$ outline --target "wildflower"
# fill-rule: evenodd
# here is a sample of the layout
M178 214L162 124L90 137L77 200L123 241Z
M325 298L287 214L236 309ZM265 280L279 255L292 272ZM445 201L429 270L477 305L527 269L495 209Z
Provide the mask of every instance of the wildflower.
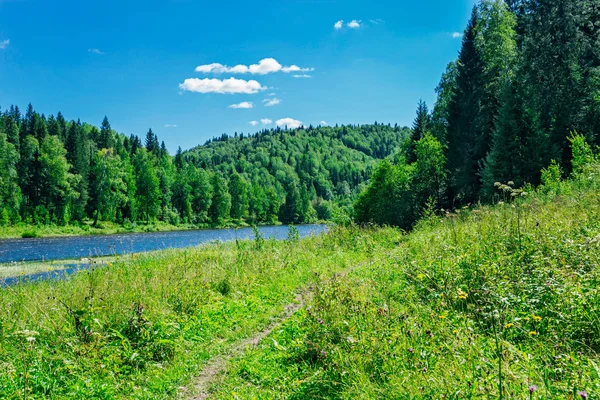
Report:
M515 325L512 323L507 323L505 326L506 329L511 328Z
M446 315L440 315L439 318L441 319L445 319L446 317Z
M530 336L534 336L538 334L537 333L536 331L530 331L529 334Z
M530 393L533 393L539 388L535 385L530 385L528 388L528 389Z
M107 262L107 266L110 267L114 266L113 265L111 262Z
M542 317L534 315L533 318L534 321L538 322L542 320Z
M427 368L425 366L423 369L424 374L425 373L427 372Z
M409 348L408 350L410 353L414 353L414 349L413 348Z
M584 400L587 400L588 398L588 393L585 391L578 391L578 395Z
M453 333L457 334L455 333L458 333L458 331L459 330L455 329L454 328Z
M324 321L322 319L318 318L317 322L321 325L325 324L324 323Z

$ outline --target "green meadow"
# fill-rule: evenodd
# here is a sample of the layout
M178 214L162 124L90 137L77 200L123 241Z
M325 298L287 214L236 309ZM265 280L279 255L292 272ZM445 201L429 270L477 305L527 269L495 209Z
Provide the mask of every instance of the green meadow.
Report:
M427 216L409 235L393 228L339 227L322 236L300 240L292 228L286 241L255 240L123 257L98 268L79 273L69 280L17 285L0 291L0 397L5 398L225 398L340 398L582 398L600 391L600 190L600 168L594 165L582 169L571 181L549 180L536 191L516 190L505 184L497 187L504 199L498 205L466 208L452 214ZM203 370L217 359L222 365L200 388L196 383ZM238 347L269 327L273 328L259 342ZM284 318L286 306L301 304L289 318Z

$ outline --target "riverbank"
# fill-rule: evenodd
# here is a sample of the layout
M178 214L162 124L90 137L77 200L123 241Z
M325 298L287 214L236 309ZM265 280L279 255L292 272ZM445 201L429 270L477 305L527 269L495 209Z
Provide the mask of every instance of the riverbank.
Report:
M141 222L133 224L124 225L108 222L102 222L96 227L92 227L92 221L86 221L80 224L63 226L53 225L37 225L21 224L0 227L0 239L35 238L69 237L74 236L103 235L134 233L164 232L194 230L239 228L244 227L250 227L250 225L242 221L234 222L229 222L221 226L212 226L209 224L184 224L174 225L159 221L146 224ZM282 224L278 222L273 224L260 224L257 226L277 226ZM321 221L317 223L325 223Z

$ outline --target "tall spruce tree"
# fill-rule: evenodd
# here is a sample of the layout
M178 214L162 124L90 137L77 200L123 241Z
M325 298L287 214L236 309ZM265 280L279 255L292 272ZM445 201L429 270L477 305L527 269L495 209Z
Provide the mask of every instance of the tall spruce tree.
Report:
M450 197L455 199L462 203L473 202L479 190L479 161L477 152L482 130L480 112L483 94L484 78L483 64L480 50L476 43L478 31L479 15L478 8L474 7L467 27L463 35L462 44L457 64L456 90L449 105L447 140L448 145L447 156L447 165Z

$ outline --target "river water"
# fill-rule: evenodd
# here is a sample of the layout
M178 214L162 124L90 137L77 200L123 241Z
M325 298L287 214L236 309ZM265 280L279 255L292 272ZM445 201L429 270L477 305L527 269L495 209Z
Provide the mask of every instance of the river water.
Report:
M240 228L238 229L216 229L185 231L179 231L86 236L0 240L0 263L46 260L75 259L111 255L134 253L166 249L191 247L214 241L231 241L237 239L252 239L254 235L251 228ZM266 226L258 228L265 238L284 239L288 236L288 226ZM301 238L311 235L318 235L327 229L327 225L297 225L297 229Z

